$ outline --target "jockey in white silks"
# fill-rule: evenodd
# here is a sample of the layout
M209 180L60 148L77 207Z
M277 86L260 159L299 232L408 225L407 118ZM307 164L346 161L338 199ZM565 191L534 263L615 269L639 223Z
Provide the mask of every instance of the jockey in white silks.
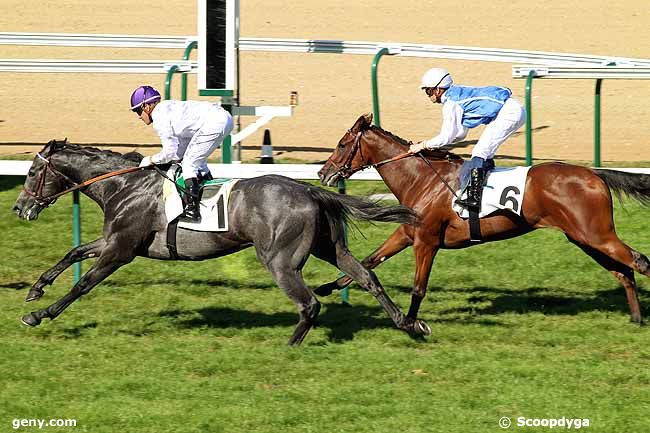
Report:
M131 95L131 110L135 112L146 125L151 124L160 137L162 149L159 153L144 158L139 166L145 166L180 161L187 191L183 217L195 221L200 221L199 194L201 181L213 179L207 164L208 156L219 148L226 136L230 134L233 128L233 121L230 113L217 104L205 101L183 101L169 100L161 101L160 93L150 86L140 86Z

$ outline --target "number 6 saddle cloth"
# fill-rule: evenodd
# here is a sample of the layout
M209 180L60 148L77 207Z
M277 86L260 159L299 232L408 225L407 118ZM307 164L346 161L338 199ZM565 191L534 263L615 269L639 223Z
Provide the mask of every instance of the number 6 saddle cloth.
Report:
M521 207L524 197L527 174L530 167L500 167L492 170L488 175L483 191L480 213L479 218L487 216L494 212L501 210L508 210L518 215L521 215ZM458 214L461 218L469 218L469 212L463 207L456 204L456 197L452 201L452 207ZM465 197L466 193L461 196L462 191L457 191L456 194L459 198Z

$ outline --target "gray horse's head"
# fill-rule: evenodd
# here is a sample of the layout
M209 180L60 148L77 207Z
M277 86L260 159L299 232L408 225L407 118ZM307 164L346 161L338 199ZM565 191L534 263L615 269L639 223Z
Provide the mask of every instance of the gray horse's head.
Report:
M13 210L20 218L30 220L36 219L41 211L56 201L50 197L64 190L69 182L66 176L59 172L52 164L52 157L59 151L65 148L67 143L67 138L62 141L52 140L36 155L30 168L21 193L15 203Z

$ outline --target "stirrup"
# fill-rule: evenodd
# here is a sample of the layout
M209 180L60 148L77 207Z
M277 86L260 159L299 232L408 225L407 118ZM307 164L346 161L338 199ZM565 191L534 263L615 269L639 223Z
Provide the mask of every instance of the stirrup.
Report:
M190 205L186 206L182 213L180 217L185 221L198 222L201 220L200 209L199 211L198 206L194 206L193 204L188 204Z
M480 208L480 202L475 199L474 197L470 197L468 193L468 196L464 199L460 199L456 200L456 204L460 205L468 210L474 210L478 211Z

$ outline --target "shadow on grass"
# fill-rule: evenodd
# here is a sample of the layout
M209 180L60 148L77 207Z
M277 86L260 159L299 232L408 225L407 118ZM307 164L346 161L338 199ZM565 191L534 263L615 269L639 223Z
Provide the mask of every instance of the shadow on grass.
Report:
M0 284L0 289L5 289L16 290L16 291L25 289L26 288L31 287L32 284L24 281L20 281L16 282L11 282Z
M101 284L107 287L117 287L148 286L155 285L166 286L173 290L179 287L195 286L204 287L221 287L236 290L236 289L255 290L280 290L277 285L272 280L268 282L249 282L233 279L198 279L170 278L160 278L137 282L126 281L118 279L103 281Z
M599 311L617 313L630 313L626 298L624 288L596 291L592 293L576 293L567 289L555 288L540 288L536 287L519 290L509 290L480 287L471 289L472 295L467 299L468 305L449 309L442 311L442 315L450 314L467 313L479 315L497 315L507 313L513 313L524 314L534 312L550 315L575 315L586 312ZM641 301L648 295L645 291L639 290ZM563 293L558 296L552 292ZM465 292L469 289L457 289Z
M186 329L207 327L212 328L233 328L246 329L262 327L286 327L293 328L297 323L299 318L297 313L282 312L272 313L255 312L224 307L210 307L193 310L170 310L159 312L158 316L171 318L177 328ZM388 318L380 307L370 307L358 305L340 304L328 304L318 317L316 326L329 329L326 333L330 341L339 342L353 339L357 331L365 329L394 328L393 322Z

